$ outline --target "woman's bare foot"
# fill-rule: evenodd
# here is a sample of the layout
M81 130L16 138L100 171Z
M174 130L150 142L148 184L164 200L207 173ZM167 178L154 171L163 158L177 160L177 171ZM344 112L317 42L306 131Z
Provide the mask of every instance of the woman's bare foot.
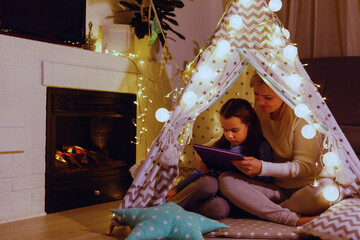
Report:
M309 222L318 216L301 216L296 223L296 227L299 226L301 226Z

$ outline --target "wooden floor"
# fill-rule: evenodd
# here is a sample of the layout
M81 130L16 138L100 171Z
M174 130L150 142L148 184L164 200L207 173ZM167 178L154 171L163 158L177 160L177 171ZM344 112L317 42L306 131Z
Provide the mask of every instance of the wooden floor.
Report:
M111 202L77 209L54 213L39 217L2 224L0 224L0 240L45 240L49 239L56 240L77 240L81 239L92 240L104 240L125 239L131 230L129 227L121 227L115 228L111 236L106 236L106 231L112 217L112 213L108 209L117 209L120 203L119 201Z
M120 204L120 201L106 203L72 210L49 214L45 216L37 217L32 218L8 223L0 224L0 240L72 240L124 240L132 230L129 226L115 228L111 236L106 235L106 232L113 214L108 209L117 209ZM225 238L205 238L205 240L222 240ZM226 240L230 240L233 238L226 238Z

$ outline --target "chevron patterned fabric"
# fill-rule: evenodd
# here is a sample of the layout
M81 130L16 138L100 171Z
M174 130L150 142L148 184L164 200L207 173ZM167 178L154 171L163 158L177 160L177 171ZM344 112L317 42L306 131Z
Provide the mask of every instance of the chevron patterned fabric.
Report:
M248 6L241 4L239 0L234 0L225 15L222 23L214 34L214 38L215 37L219 38L225 36L225 38L229 38L232 30L227 26L231 16L236 15L242 16L245 31L241 34L235 34L232 38L228 39L232 44L236 48L248 49L253 47L260 48L268 48L271 40L271 31L266 24L262 24L262 23L270 21L271 17L271 12L264 10L266 9L266 5L265 1L251 1Z
M331 239L356 240L360 239L360 199L356 198L350 198L343 200L331 207L321 215L310 222L304 225L300 231L320 237L323 239Z

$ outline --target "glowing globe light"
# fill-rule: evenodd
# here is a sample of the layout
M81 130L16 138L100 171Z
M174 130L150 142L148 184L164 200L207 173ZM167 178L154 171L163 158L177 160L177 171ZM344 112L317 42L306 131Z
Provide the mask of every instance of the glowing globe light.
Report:
M332 167L336 166L338 162L338 158L337 154L336 154L333 152L327 152L323 157L323 161L324 165L328 167Z
M160 122L165 122L169 119L170 115L169 111L167 109L163 108L159 108L156 112L155 115L156 119Z
M280 0L270 0L269 5L270 9L275 12L279 11L282 7L282 1Z
M338 188L334 186L330 185L332 186L329 186L325 187L324 192L323 190L323 194L326 200L331 201L331 202L337 200L339 197L340 193Z
M309 108L304 104L299 104L294 108L294 112L297 117L302 118L306 117L311 112Z
M196 103L197 99L197 95L192 91L186 91L183 95L183 101L186 105L191 106L192 106Z
M311 138L315 137L316 133L316 131L313 126L309 125L305 125L302 129L301 132L303 137L307 139L313 139Z
M291 45L288 45L284 48L283 53L284 55L287 59L292 60L297 56L297 48L295 46Z
M219 41L214 52L214 57L219 60L220 59L224 59L229 52L230 50L230 44L229 42L225 40L220 40L222 41Z
M214 74L211 68L207 66L202 66L198 68L198 71L196 75L196 79L199 81L204 82L210 82L214 78Z
M241 16L237 15L234 15L230 17L229 22L230 25L233 29L237 30L241 29L242 25L243 25L243 21Z
M283 28L282 27L282 32L287 40L288 39L290 38L290 33L287 29Z
M292 74L288 76L286 80L286 84L290 87L295 90L301 85L302 79L300 75L296 74Z
M281 37L277 36L279 37L273 37L272 42L273 46L277 46L278 47L283 45L283 41Z

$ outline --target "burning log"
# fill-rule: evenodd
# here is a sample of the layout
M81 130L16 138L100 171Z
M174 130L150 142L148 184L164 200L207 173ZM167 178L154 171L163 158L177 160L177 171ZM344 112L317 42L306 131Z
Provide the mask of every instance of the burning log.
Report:
M55 165L57 168L66 169L68 168L68 164L66 160L63 157L63 153L57 150L55 156Z
M114 161L109 158L109 151L101 151L97 152L93 151L90 151L78 146L64 145L62 147L62 151L57 150L55 156L55 164L56 168L62 172L66 172L68 173L76 171L81 171L93 169L98 168L106 168L121 167L126 166L126 163L122 161Z

